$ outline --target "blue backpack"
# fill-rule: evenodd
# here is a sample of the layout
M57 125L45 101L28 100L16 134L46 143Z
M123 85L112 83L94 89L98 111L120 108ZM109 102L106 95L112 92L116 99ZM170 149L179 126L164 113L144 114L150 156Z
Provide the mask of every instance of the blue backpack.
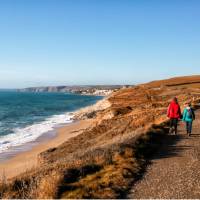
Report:
M187 109L187 118L192 119L193 119L193 115L191 107L190 109Z

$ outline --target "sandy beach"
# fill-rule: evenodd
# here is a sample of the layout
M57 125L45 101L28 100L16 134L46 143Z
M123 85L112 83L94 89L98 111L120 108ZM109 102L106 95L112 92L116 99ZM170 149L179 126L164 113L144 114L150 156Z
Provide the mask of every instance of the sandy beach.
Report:
M69 139L78 135L85 129L91 126L92 124L92 120L80 120L80 121L72 123L58 129L57 131L57 135L53 138L42 142L38 145L33 147L30 151L22 152L18 154L12 158L8 160L4 161L0 163L0 179L4 178L5 177L8 179L13 177L30 169L36 166L37 164L37 160L38 154L50 148L52 148L58 146Z

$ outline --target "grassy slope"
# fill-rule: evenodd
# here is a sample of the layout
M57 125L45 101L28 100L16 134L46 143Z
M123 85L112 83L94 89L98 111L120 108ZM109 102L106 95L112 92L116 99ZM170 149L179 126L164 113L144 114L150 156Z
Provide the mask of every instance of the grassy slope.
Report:
M95 127L87 130L82 134L67 141L57 148L47 152L41 153L40 158L41 166L15 178L8 183L2 183L0 190L1 197L8 198L113 198L124 197L130 185L135 181L145 168L148 157L155 148L159 147L160 141L167 129L166 124L166 111L168 104L172 97L177 96L181 104L189 100L193 101L193 104L197 104L200 100L200 89L194 88L190 83L195 81L200 83L200 77L185 77L155 82L138 86L133 88L123 89L113 94L109 99L111 103L111 107L99 113L97 117L99 122ZM170 82L179 86L173 87L167 86L163 87L163 82L168 86ZM180 89L180 84L189 85Z
M194 84L196 86L200 86L200 75L197 75L193 76L189 76L177 77L163 80L153 81L149 83L143 85L147 85L152 87L169 86L179 86L179 85L183 87L187 86L189 87L193 87Z

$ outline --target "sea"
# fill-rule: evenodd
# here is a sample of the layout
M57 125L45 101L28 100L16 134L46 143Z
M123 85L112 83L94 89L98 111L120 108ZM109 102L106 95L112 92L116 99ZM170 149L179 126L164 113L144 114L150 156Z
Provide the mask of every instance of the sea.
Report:
M20 92L13 90L0 90L0 156L2 152L3 153L18 149L25 144L31 144L31 142L35 141L39 138L49 133L55 133L56 128L69 123L72 123L73 112L87 106L94 104L103 98L99 96L90 96L68 93L40 93L24 92Z

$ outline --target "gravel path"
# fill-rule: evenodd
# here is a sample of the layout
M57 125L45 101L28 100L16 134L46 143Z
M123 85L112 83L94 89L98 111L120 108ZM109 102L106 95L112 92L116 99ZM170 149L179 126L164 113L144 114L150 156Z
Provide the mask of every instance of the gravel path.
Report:
M182 198L193 199L193 198L200 199L200 111L196 111L196 119L193 125L193 133L190 138L185 133L185 126L181 121L179 124L178 136L172 135L168 135L163 143L162 147L158 153L153 157L152 162L148 167L146 172L141 180L136 183L133 187L128 197L133 199L166 198Z

